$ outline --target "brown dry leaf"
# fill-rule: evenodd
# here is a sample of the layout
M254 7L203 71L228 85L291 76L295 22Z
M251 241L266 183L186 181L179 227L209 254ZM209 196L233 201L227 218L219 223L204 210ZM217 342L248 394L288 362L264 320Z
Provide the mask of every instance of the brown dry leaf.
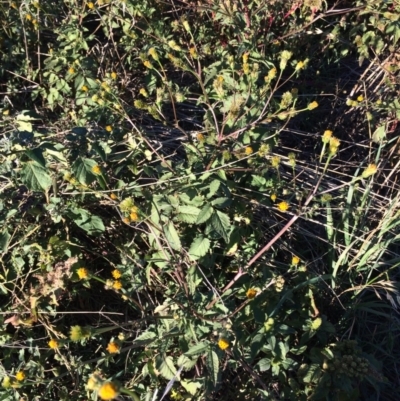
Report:
M5 320L4 323L6 324L10 323L11 324L15 327L15 326L19 326L20 324L20 320L18 315L13 315L13 316Z

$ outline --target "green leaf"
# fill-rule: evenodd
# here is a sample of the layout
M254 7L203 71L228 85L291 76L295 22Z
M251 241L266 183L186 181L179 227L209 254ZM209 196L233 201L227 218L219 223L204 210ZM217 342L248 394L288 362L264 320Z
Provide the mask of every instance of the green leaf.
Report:
M173 223L171 221L166 225L164 227L164 233L168 242L172 249L176 250L177 251L181 250L182 245L178 234L175 228Z
M206 255L210 247L210 243L209 239L201 235L197 237L196 237L192 243L189 250L189 255L191 260L196 260L200 258L201 257Z
M92 169L98 164L93 160L79 157L72 166L72 170L76 178L81 184L88 185L92 183L96 178L92 171Z
M373 142L378 143L380 143L386 139L386 126L387 125L383 124L376 129L372 136L372 138Z
M175 366L174 368L173 360L171 356L167 356L158 368L160 375L165 378L169 380L175 377L175 376L177 372ZM176 379L179 380L179 378Z
M52 183L51 176L48 174L47 169L35 161L29 161L25 163L25 164L21 172L21 179L28 188L33 191L40 192L48 190Z
M217 354L214 350L210 349L207 356L207 361L206 361L209 372L210 372L213 383L216 385L218 381L219 367L219 359Z
M7 251L9 242L11 237L8 231L3 231L5 232L0 233L0 249L2 252L6 252Z
M150 332L145 332L138 336L133 342L136 345L141 343L146 344L148 344L154 342L157 336L154 332L152 332L148 331Z
M188 393L192 395L195 395L198 389L202 387L202 384L198 382L192 381L181 380L181 384Z
M68 217L76 224L90 235L98 235L105 231L105 227L100 217L91 214L84 209L78 208L71 208L67 213Z
M257 364L259 366L260 372L263 372L269 370L271 366L270 359L266 358L262 358L264 359L259 360Z
M230 198L226 197L220 197L215 199L210 203L214 206L216 206L222 208L227 207L231 204L232 200Z
M187 223L192 224L196 223L200 210L199 208L192 206L179 206L178 209L178 213L176 217L177 220Z
M252 185L256 187L261 187L266 183L266 179L264 177L256 175L252 175L252 179L251 184Z
M214 210L211 205L207 203L202 209L199 214L197 219L196 224L201 224L207 221L212 215Z
M36 162L44 168L46 168L46 163L45 159L43 155L43 151L40 149L37 148L35 149L25 151L25 154L32 160Z
M228 215L225 214L220 211L216 210L213 214L211 220L211 225L214 230L223 237L223 238L227 243L229 242L230 230L230 221Z
M203 354L206 352L209 346L210 345L206 342L201 342L197 344L189 349L185 354L187 356L195 356Z
M197 357L196 359L192 359L183 354L178 358L177 364L178 366L182 366L184 371L188 371L193 368L196 365L197 361Z
M218 190L220 186L221 182L220 181L215 179L215 180L212 181L209 187L210 189L209 194L208 192L207 198L210 198L215 195L215 194Z

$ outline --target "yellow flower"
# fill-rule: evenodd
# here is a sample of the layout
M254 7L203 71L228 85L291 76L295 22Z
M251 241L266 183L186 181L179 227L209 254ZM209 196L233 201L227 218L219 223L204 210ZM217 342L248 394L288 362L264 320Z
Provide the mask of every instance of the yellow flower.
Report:
M264 323L265 331L268 332L273 328L275 322L273 318L268 318L268 320Z
M195 47L190 47L189 50L190 55L195 59L197 58L197 54L196 49Z
M82 91L87 92L88 91L88 87L85 85L84 84L81 88Z
M32 20L32 16L29 14L28 14L25 16L26 20L31 21Z
M18 381L22 381L24 380L26 376L24 372L22 371L18 371L16 374L16 380Z
M295 69L297 71L298 71L304 68L304 63L303 61L299 61L296 66Z
M101 168L97 165L96 165L92 167L92 172L96 175L100 175L101 173Z
M318 107L318 103L315 101L314 101L308 105L308 110L312 110Z
M130 213L129 218L130 216L130 221L136 221L138 220L138 216L137 212L134 212L134 211Z
M287 202L283 201L281 202L277 205L277 206L280 211L284 212L288 210L289 206L289 204Z
M79 279L84 279L88 277L89 273L87 269L85 268L79 268L77 271L77 272Z
M103 400L112 400L116 398L119 394L118 386L115 383L111 382L105 382L100 388L98 392L99 397Z
M122 220L125 224L129 224L130 223L130 219L128 217L124 217Z
M183 25L185 30L188 32L190 32L190 26L187 20L185 18L182 22Z
M3 388L8 389L12 387L12 385L11 378L8 376L4 376L2 383L3 384L1 384Z
M277 73L277 69L275 67L270 70L269 69L268 76L264 78L266 79L264 80L269 81L275 78Z
M118 279L122 276L121 272L117 269L113 270L111 274L112 274L113 278L117 280Z
M340 141L339 139L335 137L331 137L329 143L329 150L331 155L333 155L337 153L338 148L340 145Z
M111 132L113 129L111 125L107 125L105 128L105 129L107 132Z
M315 319L311 324L311 329L314 330L318 330L322 323L322 319L318 317L318 318Z
M362 102L364 99L363 95L359 95L357 98L358 103L359 102Z
M113 283L112 287L116 290L120 290L122 288L122 284L121 281L117 280L116 279Z
M322 142L325 143L329 143L330 140L333 134L334 133L330 130L326 130L323 135L322 138Z
M298 265L300 261L300 258L297 256L293 256L292 259L292 264L294 265Z
M86 387L87 389L92 391L97 389L99 384L99 383L95 376L90 376L86 385Z
M140 94L145 97L148 97L148 93L146 89L145 88L141 88L139 91Z
M363 179L364 178L367 178L373 175L377 172L377 166L374 164L369 164L367 168L366 168L362 174Z
M168 40L168 44L173 50L178 51L182 50L180 49L182 48L178 45L177 44L174 40L170 40L169 42Z
M271 163L272 167L277 168L279 166L280 162L280 157L278 156L273 156L271 160Z
M94 7L94 3L93 2L89 2L87 5L89 9L93 9Z
M111 75L111 77L113 80L117 79L117 73L116 72L112 72Z
M73 67L71 67L68 69L68 73L70 74L74 74L75 70Z
M253 151L252 147L248 146L245 148L245 153L246 155L250 155L254 152Z
M107 347L107 351L111 354L118 353L120 349L120 345L115 342L110 342Z
M253 288L250 288L246 293L246 297L249 299L254 299L257 294L257 290Z
M149 49L148 54L149 55L155 60L157 61L159 58L159 57L155 48L153 47Z
M77 325L76 326L72 326L70 329L70 336L71 341L77 342L90 337L91 333L90 329Z
M153 67L150 61L149 60L145 60L143 63L146 68L152 69Z
M275 202L277 198L277 195L276 194L272 194L270 197L273 202Z
M228 339L222 338L220 340L219 338L218 345L221 350L226 350L230 345L230 343Z
M200 142L204 142L205 138L203 134L202 133L198 133L197 136L196 135L198 141Z
M59 342L57 340L53 339L51 339L48 343L49 347L52 349L57 349L59 346Z

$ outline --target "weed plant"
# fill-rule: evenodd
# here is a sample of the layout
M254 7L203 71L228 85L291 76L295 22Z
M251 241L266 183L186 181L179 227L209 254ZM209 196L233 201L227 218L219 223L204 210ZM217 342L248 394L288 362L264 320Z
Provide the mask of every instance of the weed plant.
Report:
M399 237L399 71L400 6L398 2L305 0L284 2L272 0L200 0L196 2L150 0L44 1L2 1L0 41L1 63L0 200L1 400L294 400L397 400L399 389L399 296L397 280L400 262Z

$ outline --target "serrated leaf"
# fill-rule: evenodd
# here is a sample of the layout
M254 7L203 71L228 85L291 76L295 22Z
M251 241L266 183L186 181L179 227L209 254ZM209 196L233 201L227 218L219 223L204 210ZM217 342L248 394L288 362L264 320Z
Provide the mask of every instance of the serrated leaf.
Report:
M200 210L199 208L192 206L179 206L178 209L178 213L176 217L177 220L191 224L192 224L196 223Z
M79 157L72 166L72 171L77 179L81 184L88 185L92 183L96 178L92 171L93 167L97 166L97 163L93 160Z
M228 243L229 242L230 230L231 225L230 224L230 220L228 216L220 211L216 210L213 214L211 218L211 225L214 230Z
M252 175L252 179L251 184L252 185L256 187L261 187L266 183L266 179L264 177L256 175Z
M192 395L195 395L198 389L202 387L201 383L192 381L181 380L181 384L188 393Z
M142 341L156 338L157 337L155 333L153 332L148 331L141 334L134 340L135 342L140 341Z
M47 153L53 157L65 166L68 166L68 163L64 155L60 152L56 150L46 148L46 153Z
M190 358L183 354L178 358L177 364L178 366L182 366L184 371L188 371L191 369L195 366L197 362L197 358L193 359Z
M48 190L52 183L52 180L45 167L41 166L40 164L35 161L29 161L25 163L25 164L21 172L21 179L28 188L33 191L40 192Z
M304 368L303 375L302 379L304 383L314 383L318 380L321 375L322 372L320 366L317 364L313 364L309 365Z
M161 376L169 380L170 380L175 377L175 376L177 372L176 368L174 367L173 360L171 356L167 356L159 367L158 369ZM179 379L178 377L177 380Z
M295 347L290 350L291 353L295 355L300 355L306 351L307 350L307 346L301 346L299 347Z
M22 120L18 120L17 118L16 123L18 127L18 130L21 131L32 132L33 128L32 123L28 121Z
M207 196L207 198L210 198L215 195L215 194L218 190L220 186L221 182L220 181L215 179L215 180L212 181L209 187L209 192Z
M227 207L231 204L232 200L230 198L226 197L220 197L215 199L210 203L214 206L217 206L221 208Z
M67 215L71 218L71 220L90 235L98 235L105 231L105 227L101 218L95 215L93 215L86 210L81 208L73 208L68 211Z
M386 139L386 126L385 124L378 127L373 134L372 137L373 142L378 143L380 143Z
M5 232L0 233L0 249L2 252L6 252L7 251L9 242L11 237L8 231L3 231Z
M194 196L193 198L189 197L189 195L185 193L183 193L179 195L180 200L188 205L199 207L200 205L201 207L204 202L204 201L203 197L199 196Z
M206 352L209 346L209 344L205 342L201 342L192 347L186 352L185 353L186 356L195 356L203 354Z
M219 359L217 354L214 350L210 349L208 353L207 358L207 366L211 376L214 385L216 385L218 381L219 367Z
M201 210L197 218L196 224L201 224L206 222L212 215L214 210L211 205L212 204L207 203Z
M182 246L181 243L179 236L171 220L167 225L164 226L164 233L168 242L172 249L177 250L175 251L180 251Z
M202 236L202 235L200 236L195 238L190 247L189 251L189 255L191 259L192 260L196 260L200 258L201 257L206 255L210 247L210 242L208 238Z
M37 149L26 150L25 153L30 159L36 162L44 168L46 168L46 163L45 159L43 155L43 151L41 149L35 148Z

